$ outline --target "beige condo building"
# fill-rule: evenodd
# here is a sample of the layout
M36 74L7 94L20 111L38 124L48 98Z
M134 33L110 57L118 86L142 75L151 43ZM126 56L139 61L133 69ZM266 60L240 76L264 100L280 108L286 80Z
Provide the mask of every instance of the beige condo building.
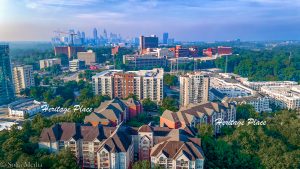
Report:
M15 91L18 95L23 89L33 86L34 86L34 82L33 67L32 65L26 65L22 66L17 66L13 68L13 75Z

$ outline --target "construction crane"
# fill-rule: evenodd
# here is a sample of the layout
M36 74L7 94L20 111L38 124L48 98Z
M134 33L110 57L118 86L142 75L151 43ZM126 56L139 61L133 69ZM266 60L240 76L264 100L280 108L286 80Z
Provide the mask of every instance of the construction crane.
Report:
M71 36L71 45L74 45L74 36L78 35L77 34L72 32L68 32L58 31L54 31L54 33L58 33L59 38L60 36L60 34L66 34Z

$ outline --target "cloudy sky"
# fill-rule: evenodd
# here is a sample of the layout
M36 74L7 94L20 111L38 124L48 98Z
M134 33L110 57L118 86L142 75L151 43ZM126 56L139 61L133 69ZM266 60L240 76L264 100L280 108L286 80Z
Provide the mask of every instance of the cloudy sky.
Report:
M92 30L95 26L101 33L105 27L108 32L115 32L119 33L124 37L135 37L143 34L145 35L156 34L160 37L163 32L169 32L169 36L178 40L199 41L228 40L240 38L242 40L300 40L300 0L0 0L0 41L50 40L54 30L68 30L72 28L76 30L86 31L87 36L92 36Z

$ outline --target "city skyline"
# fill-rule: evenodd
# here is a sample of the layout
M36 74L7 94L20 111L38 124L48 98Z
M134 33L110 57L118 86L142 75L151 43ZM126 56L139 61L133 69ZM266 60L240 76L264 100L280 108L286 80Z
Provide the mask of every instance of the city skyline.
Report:
M278 0L241 0L235 1L231 0L201 1L181 1L177 0L173 1L149 0L150 1L136 0L128 0L124 1L110 0L75 0L71 1L61 0L22 0L18 1L0 0L0 41L50 41L54 30L66 30L73 29L87 32L87 37L92 37L92 33L94 26L101 33L105 28L109 32L116 32L121 34L125 38L133 38L143 34L144 35L157 34L161 39L163 32L168 32L170 37L183 41L199 41L230 40L239 38L245 40L300 40L300 13L298 9L300 6L300 2L295 0L289 0L282 2Z

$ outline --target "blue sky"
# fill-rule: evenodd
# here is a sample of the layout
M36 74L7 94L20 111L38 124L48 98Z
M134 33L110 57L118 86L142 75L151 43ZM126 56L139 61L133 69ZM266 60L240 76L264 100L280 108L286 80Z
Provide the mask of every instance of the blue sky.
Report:
M0 40L8 41L21 40L49 40L55 30L68 30L72 28L83 31L90 37L95 26L101 33L105 27L108 32L115 32L119 33L124 37L136 37L142 34L146 35L155 34L161 36L163 32L169 32L169 36L178 40L197 41L229 40L239 38L242 40L277 40L300 39L300 0L0 0Z

